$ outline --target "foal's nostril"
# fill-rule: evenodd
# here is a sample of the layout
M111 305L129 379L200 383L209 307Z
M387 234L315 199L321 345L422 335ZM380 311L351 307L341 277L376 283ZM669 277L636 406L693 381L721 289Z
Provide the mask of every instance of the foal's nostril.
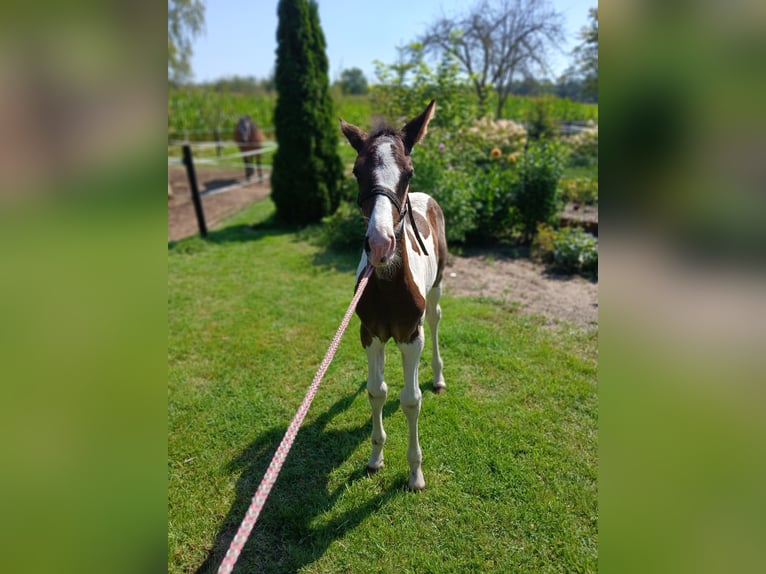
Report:
M364 247L365 253L369 255L371 251L371 247L369 242L369 238L370 237L366 236L364 242Z

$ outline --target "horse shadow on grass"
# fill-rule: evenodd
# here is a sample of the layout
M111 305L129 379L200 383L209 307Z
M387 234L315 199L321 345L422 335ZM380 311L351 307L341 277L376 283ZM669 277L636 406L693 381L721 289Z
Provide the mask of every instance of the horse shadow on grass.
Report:
M204 182L203 185L202 193L206 193L220 189L234 186L242 183L241 181L235 178L218 178L210 180Z
M370 421L354 429L327 430L327 425L337 416L347 410L366 388L364 381L356 391L336 402L310 424L301 428L279 476L240 556L234 572L292 573L322 557L331 543L359 525L362 521L394 497L406 495L407 479L406 474L390 488L384 489L365 503L327 521L320 519L321 515L331 510L348 485L366 477L364 463L333 491L327 491L330 474L347 460L362 443L369 442L371 428ZM204 563L196 570L196 574L215 573L251 502L253 496L285 431L283 426L262 434L228 465L229 472L243 471L237 483L235 498ZM399 408L399 401L387 401L383 413L386 418Z

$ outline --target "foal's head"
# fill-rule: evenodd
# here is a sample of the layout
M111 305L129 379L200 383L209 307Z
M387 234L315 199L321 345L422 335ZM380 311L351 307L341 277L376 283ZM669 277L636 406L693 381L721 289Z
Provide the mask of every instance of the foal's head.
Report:
M410 121L400 130L385 128L376 131L369 135L356 126L347 123L341 119L341 130L358 154L353 171L359 186L358 202L368 223L365 241L365 249L369 262L378 267L389 265L395 258L397 241L404 219L409 182L414 173L410 154L414 145L425 136L428 124L434 115L435 101L432 100L425 110L418 116Z

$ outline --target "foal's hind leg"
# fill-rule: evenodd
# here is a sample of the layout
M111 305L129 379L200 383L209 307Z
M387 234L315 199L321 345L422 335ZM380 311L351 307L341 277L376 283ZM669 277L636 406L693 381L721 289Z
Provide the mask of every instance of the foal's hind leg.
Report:
M372 452L368 466L368 472L374 472L384 466L383 449L386 439L386 434L383 427L382 412L387 396L387 386L383 379L385 359L385 344L373 336L370 346L365 347L368 359L368 371L367 390L372 412L372 433L371 437L372 447Z
M439 393L447 387L443 376L443 362L440 355L438 340L438 328L441 317L441 308L439 304L439 300L441 295L441 285L437 285L432 288L427 297L426 320L429 326L432 342L432 359L431 363L434 375L433 384L434 393Z
M418 382L418 365L424 344L423 328L420 324L416 338L409 343L402 343L398 345L402 354L404 374L404 387L399 396L401 407L408 422L408 440L407 457L410 468L408 486L410 490L420 491L426 488L421 466L422 456L418 434L418 419L421 407L422 395Z

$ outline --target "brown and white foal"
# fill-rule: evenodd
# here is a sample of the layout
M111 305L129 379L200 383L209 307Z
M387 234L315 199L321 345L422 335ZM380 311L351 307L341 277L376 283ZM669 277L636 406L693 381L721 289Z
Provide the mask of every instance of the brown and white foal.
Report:
M434 114L435 104L433 100L424 111L399 130L383 128L369 134L341 120L341 130L358 154L353 171L359 185L358 201L368 225L362 257L357 272L357 281L369 263L376 268L355 310L361 320L361 341L368 358L367 391L372 410L372 454L367 468L372 473L383 466L383 448L386 438L382 418L382 409L387 397L387 386L384 380L385 344L392 337L402 353L405 386L399 396L401 407L407 419L409 431L407 456L410 468L409 489L422 490L425 486L421 465L422 456L418 436L418 419L422 397L418 381L418 364L424 345L423 319L428 322L433 346L432 360L434 393L446 388L442 372L443 365L438 346L438 327L441 314L439 303L442 276L447 254L443 214L435 200L423 193L409 193L409 182L414 173L410 154L414 145L425 136L428 124Z

